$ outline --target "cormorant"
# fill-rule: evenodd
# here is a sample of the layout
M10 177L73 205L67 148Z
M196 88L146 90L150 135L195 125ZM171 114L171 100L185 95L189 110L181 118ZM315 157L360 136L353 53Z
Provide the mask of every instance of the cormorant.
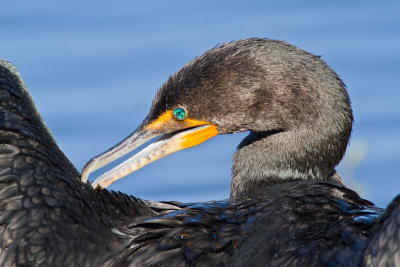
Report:
M0 261L2 266L165 266L311 266L400 265L399 196L383 211L344 186L334 168L344 155L352 127L352 113L349 99L343 82L320 58L281 41L252 38L224 44L208 51L185 66L162 85L153 102L148 116L132 135L105 153L91 160L83 170L82 177L60 150L38 113L22 79L16 69L8 61L0 61ZM123 176L153 161L182 149L194 146L218 134L251 131L235 152L230 199L198 203L158 202L143 200L121 193L111 192L103 188ZM161 135L159 139L117 167L98 178L93 185L86 181L90 172L131 151L150 140Z

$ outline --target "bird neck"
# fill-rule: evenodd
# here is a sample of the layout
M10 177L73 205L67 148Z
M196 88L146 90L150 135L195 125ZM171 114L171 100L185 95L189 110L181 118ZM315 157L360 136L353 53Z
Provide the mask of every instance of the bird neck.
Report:
M240 144L233 157L233 167L232 172L233 176L231 184L231 198L246 195L250 195L266 186L279 183L286 182L290 180L328 180L330 176L334 173L334 168L339 162L343 155L347 145L347 140L343 142L334 142L331 140L336 140L334 134L330 133L323 134L311 131L312 128L302 129L298 128L291 131L276 132L272 131L268 132L251 132Z

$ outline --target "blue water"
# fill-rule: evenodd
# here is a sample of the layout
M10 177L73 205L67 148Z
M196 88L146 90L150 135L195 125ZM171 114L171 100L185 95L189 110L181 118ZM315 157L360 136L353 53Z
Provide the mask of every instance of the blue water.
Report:
M400 164L400 1L394 1L294 1L139 1L67 1L61 2L37 0L33 1L9 1L0 7L0 56L14 63L22 74L44 118L62 149L79 170L91 158L113 145L133 131L146 115L153 97L160 85L172 74L190 60L219 43L250 37L266 37L283 40L320 56L339 74L347 85L354 109L355 124L347 158L339 168L349 186L359 191L361 195L384 207L400 190L400 178L398 171ZM228 198L230 178L231 156L244 133L228 136L220 136L192 149L177 153L146 167L110 187L146 199L192 201Z

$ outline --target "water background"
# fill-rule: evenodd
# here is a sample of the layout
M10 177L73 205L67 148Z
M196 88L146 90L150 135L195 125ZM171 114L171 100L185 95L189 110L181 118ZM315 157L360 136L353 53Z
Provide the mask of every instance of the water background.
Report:
M104 151L131 133L147 114L152 98L162 83L191 59L220 43L250 37L265 37L283 40L322 57L341 77L348 87L354 110L355 120L351 142L347 156L339 169L349 186L359 191L362 196L381 206L386 206L393 197L400 192L400 80L400 1L231 1L204 0L200 1L66 1L25 0L3 2L0 9L0 57L13 62L20 71L39 109L61 148L79 170L92 157ZM237 145L246 133L216 137L197 147L177 153L158 161L115 183L110 188L146 199L159 200L199 201L228 198L229 193L231 158Z

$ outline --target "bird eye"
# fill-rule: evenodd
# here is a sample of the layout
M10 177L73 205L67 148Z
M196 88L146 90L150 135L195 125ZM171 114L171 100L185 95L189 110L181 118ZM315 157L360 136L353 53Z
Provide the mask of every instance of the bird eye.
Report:
M186 117L186 113L185 109L181 108L177 108L173 110L173 115L175 119L181 121L185 119Z

